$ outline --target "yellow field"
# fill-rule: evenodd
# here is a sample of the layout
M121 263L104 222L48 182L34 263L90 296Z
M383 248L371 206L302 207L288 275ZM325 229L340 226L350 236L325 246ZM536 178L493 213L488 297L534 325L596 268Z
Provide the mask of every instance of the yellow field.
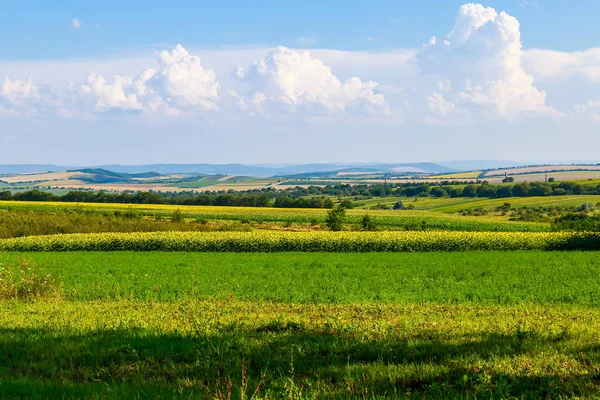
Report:
M8 183L22 183L35 182L58 181L67 180L70 178L82 177L88 175L84 173L78 172L54 172L52 173L45 173L35 174L19 175L3 177L0 177L0 181L1 180Z
M482 172L483 171L481 171L470 171L472 172L455 173L433 176L429 177L433 179L450 180L476 179Z

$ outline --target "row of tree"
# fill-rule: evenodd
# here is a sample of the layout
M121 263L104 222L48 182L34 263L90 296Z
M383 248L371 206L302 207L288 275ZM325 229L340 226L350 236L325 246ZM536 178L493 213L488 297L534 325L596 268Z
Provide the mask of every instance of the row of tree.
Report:
M391 185L378 184L370 185L354 185L344 184L321 187L312 186L307 188L298 187L284 190L269 188L244 191L235 191L205 192L201 194L193 192L174 192L160 193L156 192L118 193L83 191L71 191L63 195L35 190L18 192L4 191L0 192L0 200L45 201L150 204L199 205L222 206L309 208L332 208L334 204L332 197L351 196L357 199L394 196L407 197L473 197L492 198L594 194L600 194L600 185L585 185L572 182L552 183L540 182L494 185L484 181L480 184L454 185L431 185L427 183L407 183Z

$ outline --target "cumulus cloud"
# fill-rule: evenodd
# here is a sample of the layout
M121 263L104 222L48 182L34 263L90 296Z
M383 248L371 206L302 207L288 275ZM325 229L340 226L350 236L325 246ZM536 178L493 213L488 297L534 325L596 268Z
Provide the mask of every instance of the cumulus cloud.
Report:
M104 77L93 73L88 76L85 82L80 88L81 94L94 103L95 110L100 111L104 111L113 109L130 110L140 110L144 107L138 101L135 93L125 93L133 87L133 79L130 77L122 77L117 75L112 83L108 83Z
M251 102L256 105L290 113L302 111L317 114L346 111L355 111L367 113L376 113L385 112L387 105L383 95L376 93L377 83L372 81L364 82L358 77L352 77L343 83L333 74L331 68L323 64L321 60L315 58L307 51L297 51L282 47L277 47L262 60L254 61L248 69L239 68L236 75L251 87Z
M172 52L162 51L158 57L159 67L158 71L147 70L140 79L146 88L153 90L164 98L167 103L183 108L196 107L206 110L218 108L216 102L219 98L219 83L213 70L203 68L200 57L190 55L181 45L177 45Z
M14 79L5 77L0 87L0 115L16 117L20 116L31 117L43 116L42 117L58 115L63 116L67 116L72 113L65 108L63 101L60 97L49 88L45 87L41 88L34 84L30 77L26 80Z
M451 86L452 90L443 94L437 101L450 101L458 107L478 109L485 115L495 115L511 120L524 112L552 112L545 104L546 93L536 88L534 84L534 78L523 70L520 28L518 20L504 12L498 13L492 8L486 8L478 4L467 4L460 7L452 32L444 39L433 38L415 55L415 60L422 74L435 77L442 82L445 87Z
M200 58L189 54L181 45L177 45L171 52L163 51L158 55L158 69L147 68L136 78L128 76L115 76L111 83L102 76L94 73L88 76L85 83L79 87L79 92L83 98L92 103L95 111L137 111L152 112L163 111L168 114L177 115L183 110L199 111L214 110L218 108L216 101L219 99L219 83L214 72L203 67Z

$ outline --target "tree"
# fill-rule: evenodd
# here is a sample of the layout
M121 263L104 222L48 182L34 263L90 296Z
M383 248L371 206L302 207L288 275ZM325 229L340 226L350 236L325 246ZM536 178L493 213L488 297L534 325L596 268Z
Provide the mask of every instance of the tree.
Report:
M373 231L377 229L377 225L373 219L367 214L365 214L361 220L361 224L363 228L363 230L369 231Z
M448 192L444 189L440 187L433 187L435 188L431 189L430 194L434 197L438 198L440 197L444 197L448 195Z
M394 204L393 209L394 210L401 210L405 208L402 201L398 201Z
M340 207L342 207L346 209L352 209L354 207L352 202L349 200L344 200L340 203Z
M551 182L555 182L555 178L554 177L550 177L549 179L548 177L548 182L551 183Z
M328 211L327 217L325 221L327 227L333 231L338 231L342 230L344 223L346 219L346 208L338 206Z
M510 197L513 195L512 190L510 186L500 186L496 192L496 197L501 198Z
M477 187L474 185L468 185L463 188L463 192L462 193L463 197L476 197L477 195Z

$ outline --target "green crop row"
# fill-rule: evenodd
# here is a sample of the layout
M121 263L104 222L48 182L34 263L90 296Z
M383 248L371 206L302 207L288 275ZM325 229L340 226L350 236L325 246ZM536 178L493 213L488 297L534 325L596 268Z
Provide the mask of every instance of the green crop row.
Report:
M600 250L600 233L544 232L527 233L521 232L446 232L436 231L414 232L287 232L265 231L263 232L168 232L79 234L36 236L0 240L0 251L200 251L223 252L283 252L288 251L311 252L419 252L444 251L497 250Z
M321 209L301 209L246 207L197 206L147 205L81 203L23 202L18 201L4 202L0 201L0 209L21 210L60 213L70 212L87 213L100 213L131 212L146 216L157 217L170 217L175 210L179 210L187 218L203 220L235 221L265 223L275 222L303 224L323 224L327 215L327 210ZM412 210L367 210L353 209L347 211L347 224L359 225L364 215L368 214L381 230L411 230L485 231L494 232L533 232L550 231L550 224L527 222L514 222L498 217L467 217L428 211Z

